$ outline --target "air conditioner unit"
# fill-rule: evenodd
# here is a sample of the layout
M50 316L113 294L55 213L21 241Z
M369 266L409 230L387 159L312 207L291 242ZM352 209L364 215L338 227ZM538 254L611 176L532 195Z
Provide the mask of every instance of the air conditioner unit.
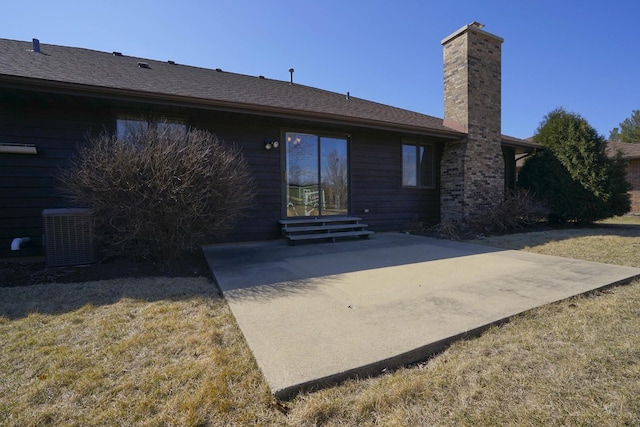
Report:
M96 262L97 253L94 241L93 221L90 209L66 208L64 209L46 209L42 212L44 227L44 242L46 257L46 264L50 267L88 264Z

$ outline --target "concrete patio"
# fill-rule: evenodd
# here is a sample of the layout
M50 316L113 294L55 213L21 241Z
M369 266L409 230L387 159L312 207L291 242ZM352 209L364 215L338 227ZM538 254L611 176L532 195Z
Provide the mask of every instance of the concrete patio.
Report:
M379 374L384 370L425 359L444 348L454 340L480 332L490 325L539 306L604 287L628 281L640 275L640 269L603 264L434 239L398 233L381 233L370 239L290 246L284 241L215 245L205 247L204 252L213 273L273 393L283 399L303 389L316 389L353 377Z

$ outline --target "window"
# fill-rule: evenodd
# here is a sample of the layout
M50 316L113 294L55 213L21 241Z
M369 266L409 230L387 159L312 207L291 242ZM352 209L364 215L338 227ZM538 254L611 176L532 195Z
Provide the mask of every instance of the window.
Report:
M349 203L348 195L348 147L347 138L323 136L311 134L287 132L285 136L287 193L287 217L307 216L347 215Z
M404 143L402 146L402 162L403 160L402 170L403 176L402 181L402 185L408 187L420 187L433 188L435 184L434 150L432 145L428 144Z
M116 120L116 135L118 139L127 139L139 133L147 130L149 123L142 116L126 115L119 115Z
M158 120L151 120L142 115L128 114L119 114L116 119L116 136L120 139L127 139L139 133L147 130L151 126L155 126L158 130L169 129L183 129L186 134L187 130L187 123L185 119L173 117L162 117Z

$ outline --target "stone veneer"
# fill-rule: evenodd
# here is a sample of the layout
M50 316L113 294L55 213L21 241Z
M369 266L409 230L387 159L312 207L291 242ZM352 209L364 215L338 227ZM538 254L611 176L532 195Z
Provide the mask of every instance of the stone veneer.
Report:
M442 41L444 53L444 101L445 105L444 124L468 134L467 138L455 143L448 143L445 148L441 164L441 222L467 223L475 220L502 201L504 196L504 160L501 147L501 46L503 39L481 30L481 26L474 23L460 29Z

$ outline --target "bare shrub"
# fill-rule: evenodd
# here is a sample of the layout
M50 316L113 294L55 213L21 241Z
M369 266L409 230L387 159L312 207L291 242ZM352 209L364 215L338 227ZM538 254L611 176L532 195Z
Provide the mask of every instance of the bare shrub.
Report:
M144 131L133 133L126 140L105 134L93 139L59 174L61 189L75 205L93 209L98 238L108 255L124 255L150 259L160 259L170 262L180 256L196 249L208 240L223 237L252 202L254 195L253 179L248 166L238 149L222 142L215 135L199 130L184 131L170 126L151 126Z
M470 239L482 234L502 234L511 233L528 228L545 221L550 211L546 206L532 197L528 190L519 189L508 192L503 201L491 209L478 216L474 221L460 222L447 221L437 224L429 229L430 233L439 239L456 240Z
M419 217L415 214L412 219L411 219L408 224L408 228L412 234L423 234L427 231L428 227L425 226L425 222Z
M432 230L436 237L441 239L454 240L456 241L461 240L460 233L461 235L461 227L457 224L451 221L446 221L438 224L433 227Z
M507 233L530 227L545 220L549 214L550 210L543 204L532 197L528 190L522 189L517 189L508 192L504 200L492 209L486 212L475 222L471 226L476 232L493 233Z

